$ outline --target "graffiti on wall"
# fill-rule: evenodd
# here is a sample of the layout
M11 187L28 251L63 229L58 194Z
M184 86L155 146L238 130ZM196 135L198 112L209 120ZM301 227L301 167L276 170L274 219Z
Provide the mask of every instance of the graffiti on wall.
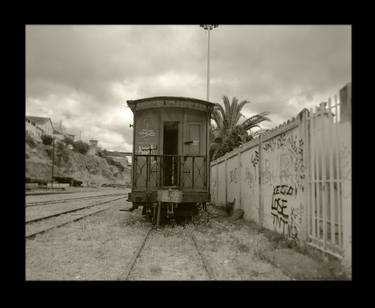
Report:
M270 160L265 158L264 161L262 173L262 184L267 184L271 183L272 174L271 171L271 164Z
M237 168L233 168L235 169L230 170L229 174L230 176L230 183L237 183Z
M256 152L252 154L251 158L251 162L254 168L255 167L256 167L259 162L259 155L258 151L254 151Z
M288 146L287 148L291 154L293 158L294 162L294 170L296 177L296 181L299 186L303 189L303 187L302 182L305 177L305 167L303 157L303 147L304 143L302 139L298 139L297 136L290 135L288 138L288 143L287 141Z
M292 174L293 176L291 169L291 156L289 153L285 153L280 155L280 182L283 183L287 183L292 181Z
M250 189L253 189L254 187L254 176L250 170L250 168L248 165L245 169L245 180L247 183Z
M303 190L303 180L305 177L305 165L303 159L303 148L304 142L302 138L299 138L295 135L291 134L288 136L284 133L264 143L262 147L265 153L271 153L279 149L285 152L280 155L280 170L279 179L277 179L276 174L272 174L270 159L264 158L264 166L262 174L263 178L263 184L268 184L279 180L282 183L292 182L296 184Z
M273 224L276 228L279 231L289 238L294 240L298 240L298 236L300 221L300 215L299 210L290 206L290 201L297 196L297 187L286 185L276 185L273 189L271 209L271 214L273 217Z

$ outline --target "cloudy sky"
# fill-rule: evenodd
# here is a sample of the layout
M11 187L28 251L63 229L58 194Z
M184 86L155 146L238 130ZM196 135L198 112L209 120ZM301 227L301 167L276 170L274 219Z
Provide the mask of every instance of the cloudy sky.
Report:
M83 140L98 139L100 146L109 150L132 151L132 130L129 126L133 121L132 112L126 106L126 100L157 96L182 96L206 99L207 57L207 32L197 25L100 26L26 26L26 115L47 116L55 123L61 122L69 132L81 134ZM252 101L243 110L245 117L264 111L270 111L272 122L265 123L264 128L271 128L294 116L302 109L312 107L335 93L347 82L351 81L351 26L311 26L219 25L211 34L210 102L222 102L222 95Z

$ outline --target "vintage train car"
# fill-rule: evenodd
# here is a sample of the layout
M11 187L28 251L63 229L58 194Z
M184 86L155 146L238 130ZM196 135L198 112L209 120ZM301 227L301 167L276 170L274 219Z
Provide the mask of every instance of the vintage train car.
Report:
M209 187L209 133L210 117L214 107L213 103L199 99L180 97L152 97L135 100L128 100L127 103L134 115L133 134L132 189L127 200L133 203L133 208L143 207L142 214L150 217L154 223L158 224L161 220L192 216L197 213L197 204L204 204L210 200Z

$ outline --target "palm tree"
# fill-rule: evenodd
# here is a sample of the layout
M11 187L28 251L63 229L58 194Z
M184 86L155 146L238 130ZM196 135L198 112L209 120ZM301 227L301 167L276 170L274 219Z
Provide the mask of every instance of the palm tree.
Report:
M232 150L239 145L252 139L252 134L248 135L248 130L256 127L260 127L259 124L264 121L271 121L267 116L270 112L263 112L255 115L247 119L241 123L238 123L242 115L241 111L245 104L250 103L250 101L244 100L239 103L237 98L233 97L231 104L227 96L223 96L224 107L218 103L216 104L212 114L212 119L215 123L216 127L211 129L211 140L213 140L210 149L210 155L211 159L215 159Z

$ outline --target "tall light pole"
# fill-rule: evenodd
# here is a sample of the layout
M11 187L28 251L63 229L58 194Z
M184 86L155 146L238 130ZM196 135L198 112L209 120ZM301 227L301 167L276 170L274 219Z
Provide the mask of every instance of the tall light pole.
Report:
M218 27L218 25L208 24L203 24L205 25L200 25L204 30L208 30L208 45L207 62L207 99L205 100L209 101L209 91L210 73L210 31L217 27Z

